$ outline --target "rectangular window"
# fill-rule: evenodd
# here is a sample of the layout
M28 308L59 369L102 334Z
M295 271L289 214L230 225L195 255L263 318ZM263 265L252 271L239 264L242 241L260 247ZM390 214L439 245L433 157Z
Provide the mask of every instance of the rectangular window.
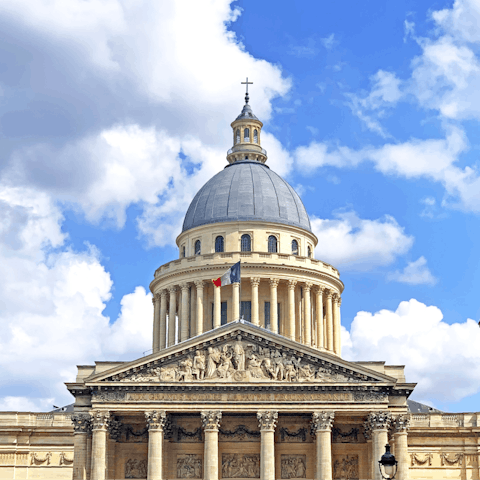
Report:
M221 302L221 325L225 325L227 322L227 302ZM213 329L214 321L214 303L212 303L212 308L211 312L212 312L211 316L212 322L212 327Z
M266 329L270 329L270 302L265 302L264 311L264 324Z
M241 304L240 318L242 318L246 321L251 322L251 301L242 301Z

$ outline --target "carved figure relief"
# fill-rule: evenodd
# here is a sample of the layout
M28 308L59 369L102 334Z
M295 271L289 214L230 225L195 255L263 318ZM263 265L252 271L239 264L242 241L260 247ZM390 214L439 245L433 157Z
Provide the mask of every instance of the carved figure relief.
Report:
M222 478L260 478L260 454L235 454L237 453L227 454L223 453L222 456Z
M333 479L352 480L359 480L359 459L358 455L347 455L345 456L335 457L333 465Z
M281 455L281 479L289 479L306 478L306 455Z
M193 454L184 454L182 455L177 455L177 478L203 478L202 461L201 455Z
M432 461L433 455L430 453L425 454L423 459L417 453L413 453L409 456L411 456L411 466L424 466L428 464L428 466L432 466Z
M198 350L174 362L164 366L145 367L141 370L118 379L124 382L160 382L225 381L263 381L268 380L290 382L350 382L361 381L352 375L337 372L331 367L314 365L306 362L300 357L282 352L278 349L265 347L244 341L239 334L236 341L228 342L219 347L210 346L205 350Z
M33 452L31 453L30 454L30 464L33 465L50 465L50 461L52 456L51 452L46 453L44 457L41 457L38 453L34 452Z
M148 465L146 459L128 459L125 464L125 479L136 479L140 478L142 479L147 478L147 473Z

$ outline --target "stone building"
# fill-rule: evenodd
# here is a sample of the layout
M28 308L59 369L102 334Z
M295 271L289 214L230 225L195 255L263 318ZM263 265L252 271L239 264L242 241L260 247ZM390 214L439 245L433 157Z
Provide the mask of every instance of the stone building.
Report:
M387 365L383 362L348 362L341 357L341 296L344 290L337 268L313 257L317 242L302 202L292 187L267 166L267 153L261 146L262 123L253 113L247 98L244 108L232 124L233 146L227 153L228 165L201 188L191 203L177 241L180 257L156 269L151 286L154 308L152 353L131 362L104 362L78 367L77 378L66 386L75 398L74 411L44 414L7 412L0 414L0 478L28 478L90 480L123 479L318 479L381 479L378 463L388 441L398 461L397 479L479 479L477 414L447 414L436 411L411 413L407 399L416 385L406 381L403 366ZM212 282L239 261L241 265L241 282L217 288Z

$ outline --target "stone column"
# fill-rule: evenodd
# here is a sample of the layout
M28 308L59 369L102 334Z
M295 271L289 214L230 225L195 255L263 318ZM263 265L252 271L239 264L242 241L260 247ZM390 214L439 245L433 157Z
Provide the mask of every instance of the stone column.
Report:
M214 292L214 315L213 328L216 328L221 326L221 287L216 287L215 285L213 286Z
M367 470L368 474L367 478L372 479L374 475L372 467L373 466L373 462L372 458L373 454L372 449L373 451L372 440L372 433L368 421L364 421L364 431L363 433L366 440L367 446L367 466L368 466Z
M292 280L288 280L288 306L289 310L288 319L288 337L294 341L296 337L295 326L295 287L298 281Z
M145 412L145 416L147 424L148 432L148 480L163 480L163 475L162 469L163 465L163 430L166 420L166 412L163 410L154 410Z
M331 433L334 417L334 412L319 411L312 414L312 430L316 436L316 465L315 480L332 480L333 475L332 470L332 460Z
M333 303L333 334L334 342L333 340L334 347L334 351L337 355L341 355L341 329L340 310L341 298L339 294L334 294L332 299Z
M168 288L170 296L169 314L168 329L168 346L171 346L175 344L175 331L176 299L176 286L172 286Z
M188 283L180 283L181 293L181 306L182 304L181 312L180 335L180 341L184 341L188 339L189 325L189 287Z
M218 480L219 477L218 472L218 465L219 461L218 454L218 431L220 422L222 415L220 411L202 411L201 414L202 422L204 430L204 473L203 480Z
M231 321L239 320L240 316L240 300L239 295L240 283L233 283L232 286L232 317Z
M324 340L323 317L323 287L318 287L315 291L316 295L316 344L317 348L322 349L324 348Z
M257 412L257 416L261 433L260 473L260 480L275 480L275 453L274 436L275 428L278 417L278 411L261 411Z
M204 307L203 303L204 297L204 281L200 280L199 281L195 281L197 297L196 306L197 311L196 314L196 335L199 335L203 333L203 317Z
M270 328L273 333L278 333L278 307L277 292L277 288L279 283L279 279L270 279Z
M304 331L305 333L304 338L305 344L310 346L312 343L311 315L311 289L312 285L309 281L304 284L304 300L305 304L304 327Z
M110 479L115 477L115 465L116 443L120 438L122 431L122 423L115 417L110 417L108 428L107 447L107 474L106 478Z
M160 328L160 298L158 293L153 295L152 300L154 312L153 319L153 333L152 352L154 353L158 352L159 348L159 344L160 334L159 330Z
M250 278L251 286L251 318L252 324L259 326L259 308L258 293L260 278L252 277Z
M91 419L93 432L92 447L92 463L91 480L106 480L106 445L107 433L110 417L109 412L97 410L91 413Z
M388 430L391 420L391 414L388 412L373 412L368 415L367 421L372 433L372 458L373 480L382 480L378 462L385 451L385 446L388 442Z
M91 430L91 418L89 414L85 413L74 414L70 417L74 426L74 452L73 473L72 480L86 480L88 477L88 469L87 465L88 459L88 440Z
M167 305L167 293L164 289L160 293L160 323L159 334L160 338L159 341L159 345L160 349L165 349L166 345L166 327Z
M333 339L333 326L332 303L332 298L333 294L331 291L327 291L326 300L326 316L327 330L326 334L327 340L327 349L332 352L334 348Z
M398 480L408 480L409 476L409 467L408 444L407 438L408 436L407 429L408 431L410 420L408 415L400 415L395 418L394 425L395 458L398 462L396 478Z

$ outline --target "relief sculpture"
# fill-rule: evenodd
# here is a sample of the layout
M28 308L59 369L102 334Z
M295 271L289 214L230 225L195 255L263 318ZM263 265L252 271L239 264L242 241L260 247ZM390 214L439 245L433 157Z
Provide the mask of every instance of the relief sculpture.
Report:
M264 381L269 380L285 382L346 382L359 381L355 376L337 372L333 367L325 366L319 366L307 363L299 356L284 352L276 348L263 347L243 340L239 334L236 341L228 342L218 347L210 346L205 350L198 350L170 364L163 366L153 366L123 376L119 381L130 382L163 382L222 381Z
M348 455L335 458L333 466L333 479L355 480L359 480L359 459L358 455Z
M128 459L125 464L125 479L142 479L147 478L147 459Z
M203 478L202 464L202 460L200 455L194 454L184 454L182 455L177 455L177 478Z
M256 454L222 454L222 478L260 478L260 455Z
M281 455L281 479L289 479L306 478L306 455L300 455Z

